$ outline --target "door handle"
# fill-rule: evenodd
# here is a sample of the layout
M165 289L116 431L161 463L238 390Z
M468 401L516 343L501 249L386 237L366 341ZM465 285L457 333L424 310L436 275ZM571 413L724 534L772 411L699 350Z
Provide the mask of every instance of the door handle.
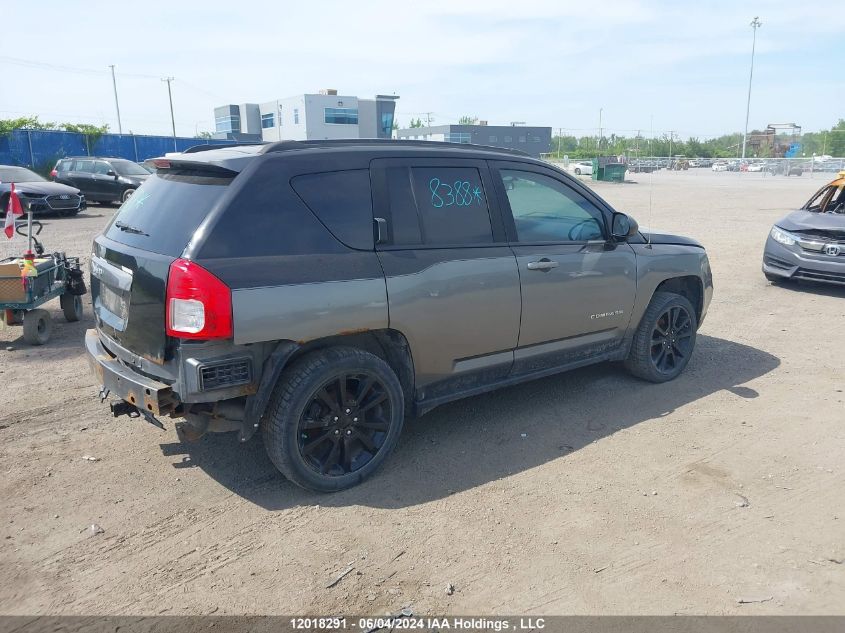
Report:
M559 266L559 263L556 261L552 261L546 258L542 258L540 261L530 262L526 265L529 270L533 270L548 271Z
M388 238L387 229L387 223L385 219L378 217L374 217L375 237L375 244L382 244L386 242Z

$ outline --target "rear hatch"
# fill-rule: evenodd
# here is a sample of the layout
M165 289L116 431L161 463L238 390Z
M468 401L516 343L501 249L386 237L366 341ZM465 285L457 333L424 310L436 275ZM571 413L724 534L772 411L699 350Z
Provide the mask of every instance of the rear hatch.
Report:
M236 173L218 169L176 168L175 163L171 169L157 170L120 209L101 235L95 238L91 264L91 292L98 329L127 350L150 361L161 364L172 355L165 329L165 305L167 280L170 264L180 257L202 222L221 201Z

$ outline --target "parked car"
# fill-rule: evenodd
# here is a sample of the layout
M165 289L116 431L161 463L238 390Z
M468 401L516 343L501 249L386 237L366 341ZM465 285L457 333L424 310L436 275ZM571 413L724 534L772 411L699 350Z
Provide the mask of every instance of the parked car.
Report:
M11 183L15 183L15 189L25 210L31 210L34 215L39 214L54 213L65 216L75 215L86 208L86 199L77 188L51 182L31 170L18 166L0 165L0 217L4 217L8 208L9 195L11 188Z
M118 201L125 202L150 175L150 171L137 163L126 159L93 157L68 157L58 161L50 176L57 182L73 186L81 190L89 201L93 201L109 203Z
M622 360L634 375L656 383L676 378L689 361L712 295L712 278L705 248L689 238L640 231L632 217L619 213L573 176L521 152L426 141L289 141L192 151L157 162L157 171L94 241L90 281L97 326L86 333L87 358L104 390L116 397L113 413L139 415L158 425L158 415L183 418L176 428L184 442L210 431L237 431L242 442L260 430L271 461L291 482L318 491L348 488L375 472L395 446L406 415L419 415L445 402L596 362Z
M576 175L592 175L592 161L578 161L570 164L570 170Z
M717 172L728 171L728 164L725 162L715 162L711 167L711 168L713 172Z
M653 160L639 159L631 159L628 164L628 170L634 173L650 173L657 170L658 168L657 162Z
M763 272L768 281L777 282L798 279L845 285L845 172L841 172L838 177L815 193L805 205L778 221L772 228L765 244L763 258Z
M791 161L788 161L786 166L784 169L784 175L789 176L795 175L796 176L801 176L805 169L804 163L795 163Z
M761 163L749 163L748 162L746 171L751 172L762 172L763 170L764 165Z

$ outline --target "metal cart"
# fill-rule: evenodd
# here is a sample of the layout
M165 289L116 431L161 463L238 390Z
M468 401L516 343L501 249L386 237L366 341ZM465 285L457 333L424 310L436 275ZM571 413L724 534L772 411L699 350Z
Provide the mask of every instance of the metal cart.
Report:
M66 321L71 322L80 321L83 309L81 297L86 291L79 258L66 256L62 251L45 255L43 246L36 238L43 228L40 222L32 220L30 215L26 224L15 225L18 234L28 236L30 247L24 257L30 260L37 274L24 275L20 266L21 258L10 258L0 261L0 316L7 325L23 325L23 340L32 345L43 345L49 340L52 329L52 320L48 311L39 307L58 296ZM26 227L27 233L21 232Z

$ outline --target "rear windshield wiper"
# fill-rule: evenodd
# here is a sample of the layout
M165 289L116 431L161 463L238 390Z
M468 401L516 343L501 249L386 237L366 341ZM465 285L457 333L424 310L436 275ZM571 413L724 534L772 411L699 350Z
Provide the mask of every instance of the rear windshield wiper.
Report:
M149 235L140 229L126 224L120 221L116 221L114 225L122 231L134 234L149 236Z

